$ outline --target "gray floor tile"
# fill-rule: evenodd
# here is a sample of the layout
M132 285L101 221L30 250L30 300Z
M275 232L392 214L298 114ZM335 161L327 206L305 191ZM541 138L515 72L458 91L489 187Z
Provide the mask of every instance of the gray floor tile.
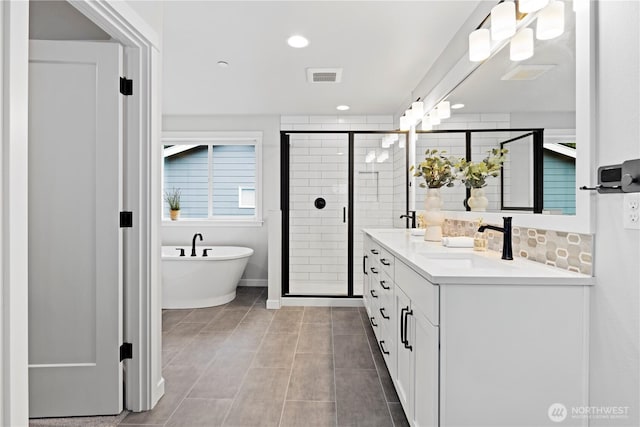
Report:
M184 322L204 323L208 323L214 319L225 309L221 306L213 306L215 307L210 307L195 309L193 309L189 315L185 317Z
M304 316L304 311L285 311L277 310L274 317L274 321L279 321L298 322L302 322L303 314Z
M189 398L227 399L231 399L236 396L253 360L255 354L251 352L241 352L231 349L224 349L219 352L214 360L195 384L189 394Z
M376 371L364 369L336 369L336 393L338 426L349 426L388 427L392 425L391 418Z
M194 399L188 398L182 401L182 402L166 424L167 427L210 427L221 426L224 419L228 411L232 404L232 400L228 399L223 400L201 399Z
M409 427L410 425L406 417L403 409L401 403L388 403L388 405L395 427Z
M162 350L178 350L184 347L202 330L205 324L201 323L191 323L181 322L168 332L163 334Z
M278 319L274 318L269 327L268 332L271 333L296 334L300 331L300 328L302 324L301 322L293 322L289 320L285 319Z
M183 310L163 310L162 315L162 328L163 332L168 332L187 316L191 313L192 309L185 309Z
M252 367L277 368L291 368L293 361L296 345L298 338L298 334L266 334L254 360Z
M235 400L224 425L231 426L277 426L279 423L287 385L289 370L278 368L254 368L250 369L239 393Z
M171 361L169 365L178 365L191 366L197 369L204 369L214 358L218 350L222 348L230 333L225 331L201 332L181 350L175 356Z
M375 369L371 351L365 335L334 335L334 346L335 364L336 368L365 369Z
M272 320L274 316L273 311L265 309L257 308L254 305L249 311L246 316L242 321L244 323L264 323L269 324Z
M316 401L335 401L334 367L333 362L333 355L329 354L296 354L290 380L286 400L293 400Z
M169 391L167 384L165 394L158 402L152 411L141 412L135 413L131 413L123 420L121 424L164 424L179 405L184 397L182 394L177 394Z
M303 323L331 323L331 307L305 307L303 318Z
M332 311L333 329L334 335L359 334L365 334L362 318L357 310L355 311Z
M331 324L313 323L303 323L300 332L300 337L296 352L299 353L333 353L333 349L332 328Z
M225 309L214 319L207 324L202 330L209 331L227 331L234 330L239 324L241 320L245 317L246 313L242 311L228 310Z
M230 336L224 344L225 348L235 349L239 351L250 351L255 352L259 347L265 334L265 330L262 328L255 328L238 326L238 327ZM256 325L248 325L252 327Z
M336 426L336 406L335 402L314 402L286 401L280 426L283 427L327 427Z

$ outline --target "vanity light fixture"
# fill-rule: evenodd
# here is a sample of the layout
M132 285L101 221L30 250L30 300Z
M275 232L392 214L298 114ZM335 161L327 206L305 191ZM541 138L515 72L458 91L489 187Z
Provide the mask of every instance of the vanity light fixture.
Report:
M388 150L384 150L378 155L377 159L377 163L382 163L387 160L389 159L389 152Z
M539 40L549 40L560 36L564 31L564 12L565 6L563 1L556 0L552 0L545 8L540 11L537 18L536 31L536 38Z
M514 35L516 30L516 12L515 3L512 1L505 1L493 7L491 11L491 40L498 41L504 40Z
M439 125L441 122L440 118L436 110L432 110L429 114L429 121L431 124L432 125Z
M309 45L309 40L304 37L300 35L293 35L287 39L287 42L290 47L297 48L303 48Z
M430 121L429 114L425 114L422 119L421 128L424 131L428 131L433 130L433 126Z
M371 163L375 160L376 156L376 152L375 151L371 151L369 152L368 152L365 158L365 163Z
M350 109L350 106L346 105L338 105L336 108L337 110L342 111L346 111Z
M443 101L438 104L437 108L436 108L439 119L446 119L450 118L451 114L450 109L450 102L448 101Z
M394 141L391 140L390 135L386 135L382 138L381 143L381 147L384 148L388 148L392 145Z
M520 13L530 13L535 12L545 7L549 2L549 0L518 0L518 9Z
M464 108L465 104L461 103L458 103L451 105L450 109L460 109Z
M400 117L399 122L399 129L402 131L406 131L410 130L411 125L410 120L406 115L404 115Z
M482 61L486 59L490 56L491 48L491 40L490 31L487 29L478 29L469 34L469 60L473 62L478 62Z
M420 101L416 101L411 104L411 108L410 111L411 111L414 123L415 123L423 117L424 113L424 103Z
M510 59L513 61L521 61L532 57L534 53L534 41L533 30L529 28L524 28L513 37L510 42Z

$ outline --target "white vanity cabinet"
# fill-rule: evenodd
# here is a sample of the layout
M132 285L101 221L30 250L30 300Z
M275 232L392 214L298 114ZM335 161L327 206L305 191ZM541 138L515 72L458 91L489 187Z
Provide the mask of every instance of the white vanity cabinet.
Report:
M588 420L571 416L571 408L588 407L588 355L589 285L594 283L591 277L562 271L524 260L516 260L506 264L490 254L480 255L462 251L453 251L431 244L416 241L404 234L372 231L373 237L365 234L369 279L369 297L364 299L377 339L385 353L385 360L407 419L412 426L470 427L485 426L557 426L547 413L552 404L563 404L569 414L562 424L566 426L586 426ZM451 268L450 265L463 265L461 258L469 259L480 267ZM442 262L449 255L454 262ZM384 319L383 314L390 314L391 319ZM481 255L482 260L471 259Z

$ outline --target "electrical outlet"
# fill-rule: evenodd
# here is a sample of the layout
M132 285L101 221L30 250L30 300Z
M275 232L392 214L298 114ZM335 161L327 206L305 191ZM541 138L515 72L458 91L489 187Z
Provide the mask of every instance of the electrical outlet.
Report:
M624 195L623 208L623 224L625 229L636 229L640 230L640 193L629 193Z

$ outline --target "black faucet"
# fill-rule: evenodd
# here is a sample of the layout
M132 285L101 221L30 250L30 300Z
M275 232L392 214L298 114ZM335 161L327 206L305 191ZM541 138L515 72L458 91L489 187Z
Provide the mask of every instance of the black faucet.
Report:
M490 225L482 225L478 228L478 232L484 232L486 228L497 231L503 233L503 240L502 259L507 260L513 260L512 251L512 217L503 217L503 226L502 228Z
M195 233L192 240L192 247L191 256L194 257L196 256L196 238L199 237L201 242L203 239L202 235L199 233Z
M415 229L416 227L416 211L408 211L408 213L404 215L401 215L400 218L404 218L411 219L411 228Z

